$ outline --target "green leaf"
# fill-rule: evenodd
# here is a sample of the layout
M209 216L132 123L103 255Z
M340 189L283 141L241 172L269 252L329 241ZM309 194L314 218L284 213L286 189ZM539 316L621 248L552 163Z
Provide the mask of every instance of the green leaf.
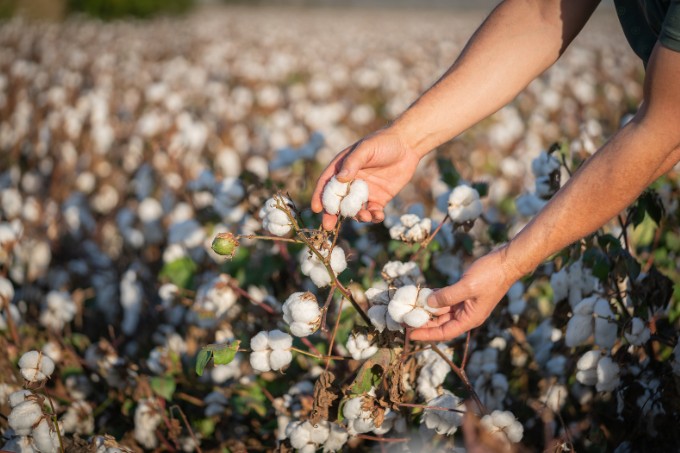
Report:
M362 395L366 393L373 387L379 384L382 378L383 373L387 370L391 359L391 350L386 348L380 348L376 354L364 362L358 371L355 379L350 387L350 393L356 395Z
M196 361L196 367L195 369L198 376L202 376L204 370L211 358L213 353L209 350L203 347L199 353L198 353Z
M442 180L450 187L453 188L457 186L460 180L460 175L451 161L451 160L444 158L437 158L437 163Z
M189 288L192 282L195 273L197 269L197 266L191 258L187 257L183 257L164 265L159 274L159 277L167 279L174 284L181 288Z
M240 344L240 340L235 340L229 344L221 345L210 345L209 347L213 354L214 365L226 365L232 362L235 356L238 351Z
M150 378L150 385L154 393L168 401L171 401L174 393L176 389L176 383L173 377L167 376L158 376Z
M486 197L488 194L489 188L489 184L485 182L477 182L472 184L472 187L479 193L479 197L482 198Z

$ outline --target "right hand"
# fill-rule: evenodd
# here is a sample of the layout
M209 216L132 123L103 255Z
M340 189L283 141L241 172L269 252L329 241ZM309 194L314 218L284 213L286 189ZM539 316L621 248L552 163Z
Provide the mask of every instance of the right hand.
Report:
M362 179L368 184L369 196L367 204L357 215L358 219L366 222L371 221L377 223L384 220L384 207L410 180L414 173L420 159L416 153L407 147L402 139L395 133L388 129L383 129L367 136L338 154L323 172L319 178L312 197L311 207L313 211L318 213L323 210L321 195L328 180L335 175L340 182L347 182L357 179ZM338 217L324 212L322 222L323 227L328 230L333 229Z

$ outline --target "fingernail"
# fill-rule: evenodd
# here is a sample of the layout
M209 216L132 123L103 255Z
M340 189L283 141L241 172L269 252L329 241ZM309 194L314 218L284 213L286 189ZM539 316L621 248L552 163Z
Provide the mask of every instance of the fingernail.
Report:
M349 171L344 169L337 174L337 178L347 178L349 175Z

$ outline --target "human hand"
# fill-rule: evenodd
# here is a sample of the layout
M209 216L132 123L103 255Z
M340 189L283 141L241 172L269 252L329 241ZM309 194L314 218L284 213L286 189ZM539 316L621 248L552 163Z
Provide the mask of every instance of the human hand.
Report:
M513 283L522 275L508 260L506 254L507 249L503 247L490 253L474 262L470 268L465 272L460 281L453 285L434 292L428 299L428 304L432 307L440 308L437 317L422 327L412 331L410 338L414 340L429 341L444 341L452 339L480 325L485 321Z
M363 180L368 184L369 194L367 205L357 214L357 218L362 221L381 222L384 218L384 207L406 184L411 178L418 164L420 157L405 145L404 141L395 133L389 129L384 129L367 136L338 154L320 176L314 191L311 204L312 210L317 213L322 211L321 195L328 180L335 174L340 182L348 182L358 178ZM328 230L334 228L338 217L324 212L322 221L323 227Z

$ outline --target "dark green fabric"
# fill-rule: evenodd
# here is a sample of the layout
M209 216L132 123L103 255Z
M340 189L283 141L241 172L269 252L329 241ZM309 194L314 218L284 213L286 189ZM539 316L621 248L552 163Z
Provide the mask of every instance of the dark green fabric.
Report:
M615 0L616 9L626 38L635 52L643 61L646 66L654 46L658 40L666 47L680 52L680 0Z

